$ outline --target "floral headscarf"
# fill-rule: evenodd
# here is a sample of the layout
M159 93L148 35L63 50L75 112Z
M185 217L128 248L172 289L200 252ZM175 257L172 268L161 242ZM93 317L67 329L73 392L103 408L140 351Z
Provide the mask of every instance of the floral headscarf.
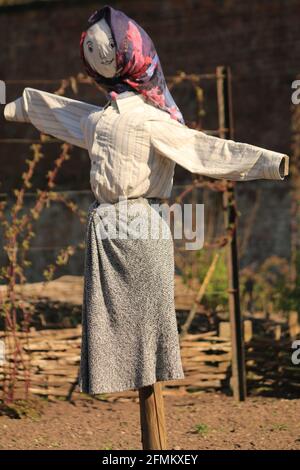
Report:
M152 40L148 35L139 25L120 10L116 10L109 6L105 6L100 10L95 11L88 20L88 27L92 26L103 18L105 19L111 30L116 47L116 58L118 74L112 78L106 78L95 71L88 63L84 55L83 46L86 32L82 32L80 43L80 50L82 59L87 73L98 83L105 87L113 100L118 94L127 91L135 91L143 95L148 102L157 107L169 113L172 118L184 123L183 117L174 100L167 86L160 62Z

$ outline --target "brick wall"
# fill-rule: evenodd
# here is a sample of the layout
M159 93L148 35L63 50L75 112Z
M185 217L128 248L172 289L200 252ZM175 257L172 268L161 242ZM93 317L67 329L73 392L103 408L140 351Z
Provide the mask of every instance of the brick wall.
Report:
M231 66L234 76L233 89L235 124L235 139L283 152L290 153L290 110L291 82L299 72L300 56L300 39L299 28L300 2L296 0L251 0L189 0L115 1L111 0L110 4L125 11L144 27L154 40L166 75L170 75L179 70L199 73L212 72L219 63ZM72 2L68 1L0 9L0 34L1 44L0 67L0 79L8 80L27 79L58 79L83 71L79 57L78 43L80 34L90 13L102 6L101 2ZM241 223L246 223L257 185L262 185L266 194L258 216L264 221L268 217L270 228L279 212L284 225L275 235L278 248L287 255L289 250L289 230L287 182L253 182L237 185L245 201ZM28 150L27 146L2 144L1 149L1 181L0 192L9 190L18 184ZM73 157L65 166L59 178L59 189L85 189L89 187L89 161L86 151L74 148ZM34 137L39 134L29 125L5 123L1 115L0 120L0 137ZM205 106L207 113L203 123L205 128L214 128L217 124L214 84L205 84ZM57 145L47 146L47 156L35 181L37 186L42 187L44 183L42 175L59 149ZM95 91L82 86L78 98L102 104L103 100ZM20 95L25 85L8 85L7 99L12 100ZM190 175L178 168L176 172L176 182L189 179ZM54 91L57 86L38 83L34 87ZM258 224L258 236L266 236L264 224ZM273 211L271 217L268 205L268 193L272 202ZM192 112L192 105L183 109L187 114Z

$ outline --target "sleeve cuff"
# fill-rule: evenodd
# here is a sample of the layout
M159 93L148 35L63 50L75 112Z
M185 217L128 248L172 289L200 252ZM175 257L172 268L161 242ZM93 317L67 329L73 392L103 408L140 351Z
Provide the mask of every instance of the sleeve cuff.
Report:
M23 96L16 100L7 104L4 108L4 116L7 121L24 122L30 122L30 121L24 107L24 101Z
M264 178L267 179L280 180L284 180L289 173L289 158L287 155L265 150L264 153Z
M283 178L281 179L284 179L284 176L287 176L289 173L289 157L286 155L285 154L282 158L279 169L280 173L280 174Z

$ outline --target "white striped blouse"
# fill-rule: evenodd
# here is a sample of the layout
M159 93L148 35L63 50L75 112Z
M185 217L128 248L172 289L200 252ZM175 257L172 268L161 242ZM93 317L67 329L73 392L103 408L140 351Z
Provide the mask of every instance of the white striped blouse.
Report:
M116 202L119 198L150 197L168 198L172 191L174 170L176 163L193 173L220 179L243 181L258 179L269 179L282 180L288 173L289 159L286 155L247 144L210 136L200 131L191 129L171 118L167 112L162 111L147 103L142 96L133 92L121 93L116 100L109 102L104 108L31 88L25 88L22 97L6 105L4 111L5 118L10 121L31 122L38 130L61 140L88 150L91 161L90 180L92 190L98 202Z

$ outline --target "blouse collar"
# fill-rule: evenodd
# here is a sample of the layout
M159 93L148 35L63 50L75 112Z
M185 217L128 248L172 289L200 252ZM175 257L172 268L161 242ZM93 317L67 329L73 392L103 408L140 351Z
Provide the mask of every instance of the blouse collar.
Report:
M116 99L115 100L111 100L110 104L118 109L119 113L121 113L138 106L144 103L145 102L144 98L141 94L129 91L125 91L118 95Z

